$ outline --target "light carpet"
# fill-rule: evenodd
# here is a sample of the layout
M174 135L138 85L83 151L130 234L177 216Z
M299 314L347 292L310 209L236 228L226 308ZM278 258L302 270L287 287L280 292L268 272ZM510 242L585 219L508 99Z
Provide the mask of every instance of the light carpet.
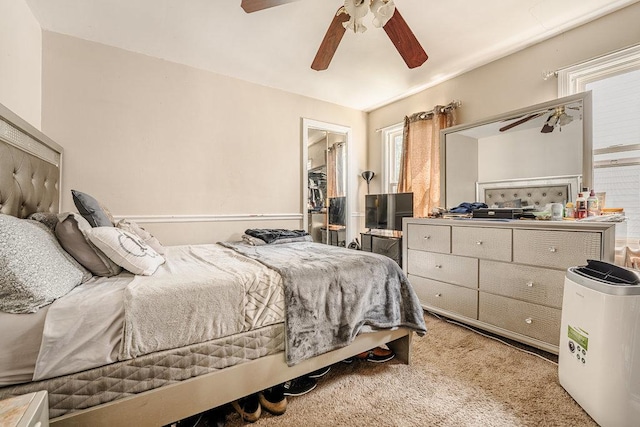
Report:
M329 374L319 380L318 387L307 395L289 398L289 404L285 415L275 416L265 413L254 426L480 426L598 426L559 384L556 364L478 334L465 328L427 314L425 318L429 332L423 337L413 336L412 364L408 366L395 361L379 364L361 361L350 364L339 363L333 366ZM237 413L228 415L226 425L231 427L245 425Z

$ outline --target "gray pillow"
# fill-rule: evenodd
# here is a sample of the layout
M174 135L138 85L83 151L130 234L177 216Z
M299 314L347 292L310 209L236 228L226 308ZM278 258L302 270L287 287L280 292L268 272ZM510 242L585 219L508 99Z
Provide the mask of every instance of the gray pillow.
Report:
M11 313L31 313L65 295L83 281L84 271L71 259L61 247L52 232L44 225L35 221L16 218L8 215L0 214L0 310Z
M74 203L80 214L90 223L92 227L109 226L113 226L113 224L104 208L102 206L95 198L85 193L75 190L71 190Z
M55 229L55 234L62 247L77 261L92 273L97 276L108 277L119 274L123 269L116 264L90 242L86 234L92 227L86 219L79 214L68 212L59 215L59 222Z
M50 212L38 212L28 215L27 219L35 220L43 224L53 231L58 222L57 214Z

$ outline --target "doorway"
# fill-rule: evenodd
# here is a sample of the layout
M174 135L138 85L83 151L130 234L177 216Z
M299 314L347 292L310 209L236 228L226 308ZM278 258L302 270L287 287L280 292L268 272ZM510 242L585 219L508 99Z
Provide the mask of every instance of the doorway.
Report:
M351 237L349 191L350 184L349 175L349 153L351 129L349 127L302 118L302 175L303 179L302 192L303 228L309 232L315 242L324 243L339 246L346 246Z

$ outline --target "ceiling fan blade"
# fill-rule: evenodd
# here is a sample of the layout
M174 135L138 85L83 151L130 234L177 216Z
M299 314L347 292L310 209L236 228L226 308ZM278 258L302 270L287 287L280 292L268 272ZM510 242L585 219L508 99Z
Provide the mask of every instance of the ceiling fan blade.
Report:
M540 132L543 133L552 133L555 128L555 124L557 123L558 119L557 115L555 113L549 116L549 117L543 126ZM554 122L551 125L550 122Z
M293 2L298 0L242 0L241 6L246 13L250 13L273 7Z
M539 113L535 113L527 116L521 119L511 123L499 129L500 132L503 132L513 128L517 126L527 122L528 121L536 118L544 114L545 114L545 112L541 112Z
M342 23L349 21L350 17L347 13L342 13L343 7L339 8L330 25L322 41L311 66L313 70L319 71L327 69L337 49L340 42L346 31L346 30Z
M394 14L388 22L383 27L385 31L409 68L416 68L423 64L428 58L428 56L396 7Z

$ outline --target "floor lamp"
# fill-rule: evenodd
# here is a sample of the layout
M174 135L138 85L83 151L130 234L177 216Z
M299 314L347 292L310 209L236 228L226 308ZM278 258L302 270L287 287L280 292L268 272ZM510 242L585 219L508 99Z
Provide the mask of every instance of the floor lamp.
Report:
M367 185L367 194L371 193L370 192L369 187L370 182L373 178L375 175L376 174L372 171L363 171L361 175L364 180L366 181Z

